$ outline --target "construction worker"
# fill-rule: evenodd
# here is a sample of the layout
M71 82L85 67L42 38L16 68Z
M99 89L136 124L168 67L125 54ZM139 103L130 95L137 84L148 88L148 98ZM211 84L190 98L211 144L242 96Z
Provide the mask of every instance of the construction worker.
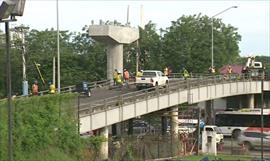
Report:
M124 74L123 72L124 80L125 84L128 86L129 79L130 77L129 73L127 69L124 69Z
M53 83L49 82L49 93L51 94L55 94L55 85Z
M231 75L233 71L231 66L229 65L227 69L227 73L230 80L231 76Z
M35 80L33 85L32 86L32 95L36 95L37 97L38 93L38 84L37 80Z
M136 73L136 77L142 77L143 73L143 70L141 70Z
M118 76L118 72L117 69L115 69L113 75L114 86L115 84L116 86L116 80Z
M232 74L233 70L232 72L232 68L229 64L227 71L228 74Z
M210 66L208 70L210 74L215 74L215 67L213 66L214 67Z
M183 69L183 76L185 80L190 76L188 71L184 68Z
M122 86L123 84L123 80L122 75L120 71L118 71L116 79L116 85Z
M164 75L167 76L169 75L169 71L168 67L165 67L164 71Z

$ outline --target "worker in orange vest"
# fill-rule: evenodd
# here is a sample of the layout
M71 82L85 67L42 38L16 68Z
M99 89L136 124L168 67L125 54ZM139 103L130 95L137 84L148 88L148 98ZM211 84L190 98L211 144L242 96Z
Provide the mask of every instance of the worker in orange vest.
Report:
M127 87L128 87L129 80L130 76L128 70L126 69L124 69L123 78L124 76L124 81Z
M35 80L33 85L32 86L32 94L34 95L38 95L38 84L37 80Z

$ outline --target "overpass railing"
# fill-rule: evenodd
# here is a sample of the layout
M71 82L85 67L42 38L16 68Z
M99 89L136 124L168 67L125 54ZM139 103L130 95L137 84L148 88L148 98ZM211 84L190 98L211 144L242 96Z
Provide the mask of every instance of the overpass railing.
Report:
M230 76L218 75L206 76L202 75L195 78L191 78L186 80L179 79L176 81L169 82L169 84L165 87L167 88L149 88L133 92L132 92L118 96L111 97L100 100L94 101L90 103L81 105L79 111L80 115L87 115L93 113L99 112L110 109L116 108L120 106L136 103L138 101L146 100L152 97L160 96L161 95L171 93L175 91L181 90L185 90L200 87L209 85L226 83L230 82L245 81L250 81L254 79L255 78L252 79L246 75L231 74ZM260 80L260 77L258 77L257 80Z
M99 88L104 87L109 87L110 83L110 81L108 80L100 80L102 81L98 81L87 83L88 87L91 89ZM77 92L76 91L76 85L70 85L72 86L68 86L61 88L61 93ZM49 90L44 90L46 91L41 91L40 90L39 95L49 94Z

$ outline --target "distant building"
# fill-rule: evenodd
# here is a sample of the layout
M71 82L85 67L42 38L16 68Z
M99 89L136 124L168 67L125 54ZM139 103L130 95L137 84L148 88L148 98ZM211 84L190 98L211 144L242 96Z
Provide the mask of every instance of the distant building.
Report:
M219 69L220 74L227 74L227 73L229 66L231 66L232 70L232 74L241 74L242 72L242 70L244 66L242 65L226 65L224 66L223 67Z

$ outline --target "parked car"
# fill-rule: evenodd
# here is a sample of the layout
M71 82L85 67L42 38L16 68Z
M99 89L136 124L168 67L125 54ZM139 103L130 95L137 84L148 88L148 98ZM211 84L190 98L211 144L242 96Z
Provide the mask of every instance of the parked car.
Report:
M168 81L168 77L164 75L161 71L153 70L144 70L141 77L136 77L136 81L135 82L137 89L140 89L144 87L153 87L164 86L168 85L169 79Z
M146 133L150 132L154 132L155 130L155 128L147 122L142 120L134 120L133 123L133 133L138 134Z
M261 136L263 136L263 141L264 147L269 148L270 148L270 134L268 133L262 133L258 131L243 131L240 134L239 138L238 136L238 144L240 145L244 145L245 148L251 150L249 149L260 148L261 146Z
M196 124L198 124L198 120L196 119L178 119L178 132L181 133L189 133L187 134L194 133L196 130L198 125ZM200 120L200 126L201 128L205 125L204 124L203 120Z

